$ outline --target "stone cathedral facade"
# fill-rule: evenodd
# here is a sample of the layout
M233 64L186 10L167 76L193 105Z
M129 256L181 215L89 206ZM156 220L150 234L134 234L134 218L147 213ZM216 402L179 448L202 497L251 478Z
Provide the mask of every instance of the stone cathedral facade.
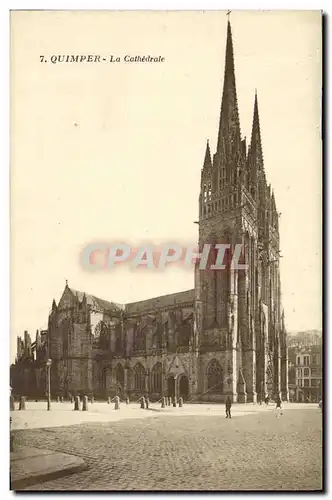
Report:
M201 178L199 201L199 247L206 243L243 243L243 257L248 265L247 270L237 270L227 266L225 271L201 270L197 264L195 272L195 289L124 305L108 301L74 290L67 283L58 305L53 301L47 332L41 335L37 332L36 341L32 344L26 331L24 341L18 339L17 359L12 371L12 386L21 385L17 392L45 393L45 359L52 358L51 388L53 395L85 394L103 397L116 395L137 399L144 394L155 400L165 396L181 396L190 401L224 401L228 395L235 402L256 402L258 398L280 395L283 400L288 399L288 366L286 333L282 308L279 265L280 256L278 215L274 194L267 182L264 168L257 95L255 95L250 145L241 136L237 98L231 25L228 20L224 79L217 146L213 156L207 143Z

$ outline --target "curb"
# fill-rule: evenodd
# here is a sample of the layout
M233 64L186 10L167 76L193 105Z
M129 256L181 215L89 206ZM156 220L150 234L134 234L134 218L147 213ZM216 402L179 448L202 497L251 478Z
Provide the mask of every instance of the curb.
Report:
M88 467L82 459L82 463L78 465L74 465L70 467L58 471L35 475L18 480L12 480L10 474L10 490L14 491L21 490L34 485L68 476L88 469Z

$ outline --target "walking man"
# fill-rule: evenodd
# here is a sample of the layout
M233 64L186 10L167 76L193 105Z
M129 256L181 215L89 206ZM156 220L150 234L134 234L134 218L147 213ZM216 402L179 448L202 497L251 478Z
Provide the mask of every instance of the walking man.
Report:
M226 402L226 418L231 418L231 406L232 406L230 397L228 395Z
M282 415L281 399L280 396L277 396L276 401L276 406L277 418L281 415Z

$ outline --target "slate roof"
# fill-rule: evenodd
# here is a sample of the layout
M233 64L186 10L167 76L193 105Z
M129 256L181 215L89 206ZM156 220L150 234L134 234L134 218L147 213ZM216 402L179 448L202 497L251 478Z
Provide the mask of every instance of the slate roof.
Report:
M130 314L133 313L147 313L148 311L152 311L171 306L177 306L181 307L182 304L194 301L194 289L184 291L162 296L152 298L127 304L121 304L107 301L103 299L68 287L68 288L77 298L81 303L85 294L87 303L92 309L101 310L112 312L116 312L125 311Z
M112 302L107 301L98 297L88 294L85 293L86 301L87 299L87 304L91 306L93 310L94 309L101 309L107 311L118 312L124 309L124 305L118 303ZM83 292L70 288L69 288L72 293L77 296L80 302L83 300L84 294Z
M195 296L195 290L192 289L184 291L152 298L136 302L128 303L125 305L125 309L128 314L134 314L147 313L147 312L174 306L179 306L180 308L182 304L190 302L194 302Z

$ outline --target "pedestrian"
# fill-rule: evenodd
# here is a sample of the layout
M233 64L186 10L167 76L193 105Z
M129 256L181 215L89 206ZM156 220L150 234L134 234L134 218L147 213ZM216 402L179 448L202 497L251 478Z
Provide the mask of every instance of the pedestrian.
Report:
M319 405L318 405L321 410L321 413L323 408L323 403L321 399L319 402Z
M277 417L279 417L279 415L282 415L282 409L281 402L282 404L280 396L277 396L276 401L276 407Z
M231 406L232 406L230 397L228 395L226 402L226 418L231 418Z

